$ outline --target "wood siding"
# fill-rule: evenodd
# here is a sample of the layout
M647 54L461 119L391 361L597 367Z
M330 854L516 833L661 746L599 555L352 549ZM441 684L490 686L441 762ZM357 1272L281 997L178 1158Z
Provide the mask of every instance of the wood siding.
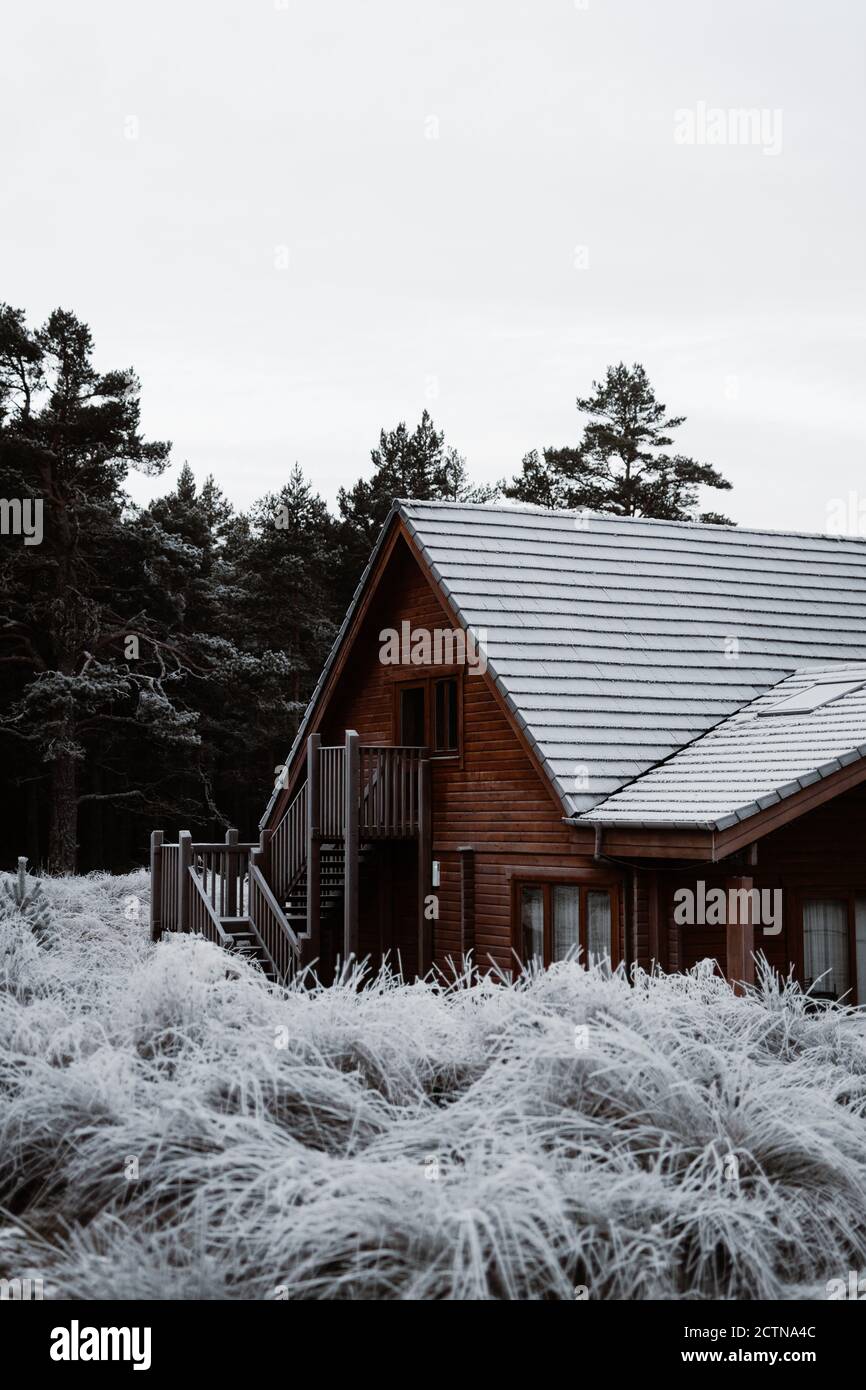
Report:
M723 972L727 969L725 927L681 926L674 922L674 892L683 886L694 890L702 878L708 888L721 887L735 874L750 875L755 889L782 890L783 929L778 936L765 934L758 925L755 929L755 951L764 954L771 965L785 975L791 969L798 975L802 950L801 893L859 889L866 896L866 788L857 787L763 838L757 845L757 863L747 866L743 860L687 869L661 865L654 873L657 884L659 920L659 960L669 970L687 969L703 958L714 958ZM654 875L638 869L635 898L636 939L634 956L643 968L650 968L648 927Z
M464 947L461 930L461 848L474 849L474 951L479 964L492 960L505 969L512 965L511 882L514 872L544 874L573 864L576 876L595 877L591 831L578 832L563 823L563 811L548 789L487 678L464 669L457 674L462 684L462 749L459 757L433 759L433 857L440 863L439 916L434 925L434 960L444 968L449 956L459 961ZM382 665L380 632L408 620L414 629L451 629L454 622L407 546L402 540L395 548L319 727L324 742L341 742L346 728L356 728L363 743L399 742L399 731L394 727L395 683L436 673L437 667ZM417 906L411 870L401 869L399 885L396 874L404 859L395 859L394 898L411 914ZM406 922L397 933L408 958L414 959L415 943L408 940L415 928ZM376 940L368 901L361 946Z

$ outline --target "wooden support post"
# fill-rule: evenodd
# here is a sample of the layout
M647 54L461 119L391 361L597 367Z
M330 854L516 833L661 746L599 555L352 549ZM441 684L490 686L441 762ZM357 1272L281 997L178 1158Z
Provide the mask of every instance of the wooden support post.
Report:
M743 984L754 984L754 921L752 892L754 879L744 876L727 880L725 885L727 904L726 946L727 950L727 978L734 986L735 992L741 993Z
M658 876L656 871L649 870L645 872L645 878L647 898L647 927L649 968L651 972L658 966L662 964L661 957L661 943ZM638 872L644 877L643 871Z
M464 958L474 951L475 945L475 852L473 848L464 846L458 849L460 864L460 915L461 937L461 954Z
M306 927L310 942L311 956L317 956L320 948L321 896L321 736L315 732L307 739L307 816L306 839L307 874L307 916Z
M235 918L238 914L238 895L237 891L240 865L240 856L237 852L233 853L227 851L224 857L224 872L226 916ZM225 840L227 847L236 848L239 839L237 829L231 828L227 830Z
M260 831L260 843L258 848L253 852L257 855L256 864L266 880L270 881L271 860L270 849L271 841L274 835L274 828L266 828Z
M189 869L192 863L192 846L191 835L189 831L180 831L179 837L177 897L177 931L188 931L189 917L190 888L189 875Z
M345 736L344 807L343 821L344 827L344 967L352 956L357 956L359 945L359 820L360 798L360 743L358 733L349 729Z
M379 889L378 938L379 960L383 960L386 953L391 950L394 944L394 847L392 842L383 841L379 850L379 872L378 879Z
M155 830L151 832L150 847L150 885L151 889L150 916L151 939L158 942L162 929L162 889L163 867L162 845L165 832L161 830Z
M432 966L433 952L433 919L427 915L425 901L431 890L432 864L431 770L429 759L422 759L419 764L418 847L417 861L418 871L418 949L417 972L419 977L425 976Z

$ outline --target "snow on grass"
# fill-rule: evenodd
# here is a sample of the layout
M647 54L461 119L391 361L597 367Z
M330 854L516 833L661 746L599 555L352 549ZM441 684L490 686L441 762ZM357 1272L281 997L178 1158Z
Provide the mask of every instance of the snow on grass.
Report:
M826 1281L866 1267L866 1021L858 1011L811 1007L795 987L768 978L745 1000L705 966L687 976L625 977L567 962L508 986L487 977L407 984L389 973L327 989L273 989L254 967L192 937L148 942L146 875L45 880L52 927L40 944L6 899L0 908L0 1277L44 1277L47 1297L572 1299L584 1287L591 1299L825 1297Z

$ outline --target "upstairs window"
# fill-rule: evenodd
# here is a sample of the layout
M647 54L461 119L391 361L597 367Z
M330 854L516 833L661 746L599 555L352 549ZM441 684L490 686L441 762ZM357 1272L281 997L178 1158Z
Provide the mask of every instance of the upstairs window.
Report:
M400 683L395 687L394 721L394 741L402 746L425 747L433 758L456 758L460 753L462 718L462 684L458 675L431 676Z
M434 749L438 754L456 752L458 748L458 707L457 680L453 678L437 680L434 686L435 696L434 719Z
M402 687L400 691L400 726L399 743L404 746L420 747L426 745L426 689L424 685Z

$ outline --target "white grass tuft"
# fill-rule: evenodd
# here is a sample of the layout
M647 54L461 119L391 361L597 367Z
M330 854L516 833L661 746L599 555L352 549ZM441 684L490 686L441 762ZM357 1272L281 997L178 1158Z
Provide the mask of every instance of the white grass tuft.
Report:
M305 1298L569 1299L584 1285L592 1299L823 1297L827 1281L866 1267L866 1016L855 1009L814 1008L796 987L766 974L748 998L737 998L706 965L685 976L625 976L566 962L510 986L466 972L451 981L405 984L391 972L325 989L273 989L256 969L195 938L148 943L146 875L46 880L53 929L41 945L9 909L0 916L0 1277L44 1277L49 1296L84 1298Z

